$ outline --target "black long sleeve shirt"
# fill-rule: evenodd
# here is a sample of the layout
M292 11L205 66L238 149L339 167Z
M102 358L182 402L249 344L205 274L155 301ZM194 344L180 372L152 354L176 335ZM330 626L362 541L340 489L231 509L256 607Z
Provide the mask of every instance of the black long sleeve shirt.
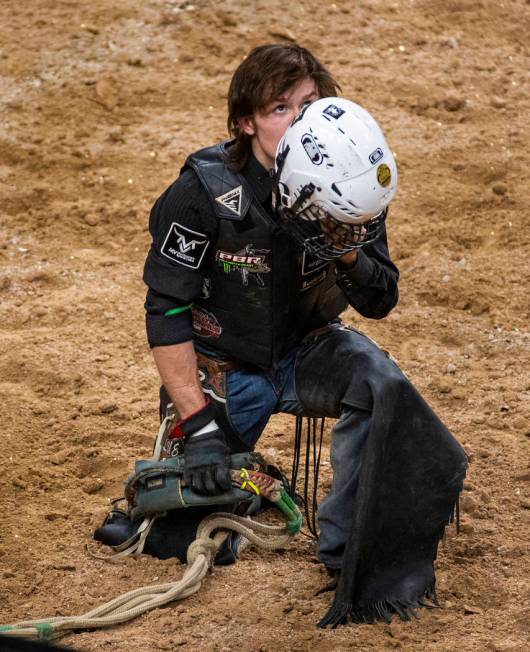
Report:
M208 239L205 255L214 255L218 228L218 222L207 195L198 178L192 170L186 170L158 199L151 210L149 226L152 237L152 244L145 264L144 277L148 290L145 304L147 333L150 346L161 346L175 344L193 339L191 312L185 309L175 315L175 308L184 308L192 303L203 290L205 280L200 263L196 269L180 265L162 255L162 247L173 222ZM337 261L337 283L344 293L349 304L365 317L379 319L387 315L398 301L398 270L390 258L385 230L378 239L359 250L357 259L353 266L345 268ZM251 187L257 200L270 212L271 204L272 181L268 173L255 158L251 155L242 173Z

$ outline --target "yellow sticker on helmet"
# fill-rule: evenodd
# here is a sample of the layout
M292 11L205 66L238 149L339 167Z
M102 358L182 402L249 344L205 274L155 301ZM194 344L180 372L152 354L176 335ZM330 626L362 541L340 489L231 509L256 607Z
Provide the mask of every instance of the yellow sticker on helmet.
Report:
M391 173L390 169L388 165L384 164L379 165L377 169L377 179L379 183L382 187L386 187L390 184L391 178Z

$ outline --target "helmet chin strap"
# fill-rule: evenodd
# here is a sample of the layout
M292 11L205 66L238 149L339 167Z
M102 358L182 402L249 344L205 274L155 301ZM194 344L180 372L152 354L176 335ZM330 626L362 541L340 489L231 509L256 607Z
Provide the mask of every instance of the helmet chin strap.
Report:
M300 192L299 196L291 207L290 210L294 215L298 214L303 204L312 196L316 189L316 186L311 182L305 185Z

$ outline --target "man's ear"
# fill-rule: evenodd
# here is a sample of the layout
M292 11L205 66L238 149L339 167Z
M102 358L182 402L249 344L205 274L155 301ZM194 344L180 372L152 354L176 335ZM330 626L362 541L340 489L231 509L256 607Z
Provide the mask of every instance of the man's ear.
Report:
M252 117L243 117L239 119L239 126L242 131L248 136L254 136L256 132L255 124Z

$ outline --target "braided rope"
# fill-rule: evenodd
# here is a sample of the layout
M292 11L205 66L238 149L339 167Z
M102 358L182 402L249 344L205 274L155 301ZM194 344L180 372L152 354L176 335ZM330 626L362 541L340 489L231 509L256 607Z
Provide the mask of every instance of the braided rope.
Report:
M197 538L201 539L209 537L214 530L219 529L229 529L237 532L256 545L265 549L272 550L284 547L292 539L292 535L286 533L286 528L279 526L270 526L253 521L248 518L235 515L229 513L219 512L206 517L200 524L197 531ZM259 534L268 535L267 539L259 536Z
M137 588L122 595L80 616L56 617L22 622L0 627L0 634L4 632L16 637L35 638L46 640L57 638L75 630L107 627L126 622L146 612L164 605L170 602L187 598L198 591L207 572L212 567L216 552L230 530L236 531L256 545L269 550L277 549L283 547L292 539L292 535L288 534L285 527L269 526L235 515L221 512L207 516L199 525L196 540L188 547L187 558L188 564L183 576L179 581ZM212 532L219 530L212 539Z

